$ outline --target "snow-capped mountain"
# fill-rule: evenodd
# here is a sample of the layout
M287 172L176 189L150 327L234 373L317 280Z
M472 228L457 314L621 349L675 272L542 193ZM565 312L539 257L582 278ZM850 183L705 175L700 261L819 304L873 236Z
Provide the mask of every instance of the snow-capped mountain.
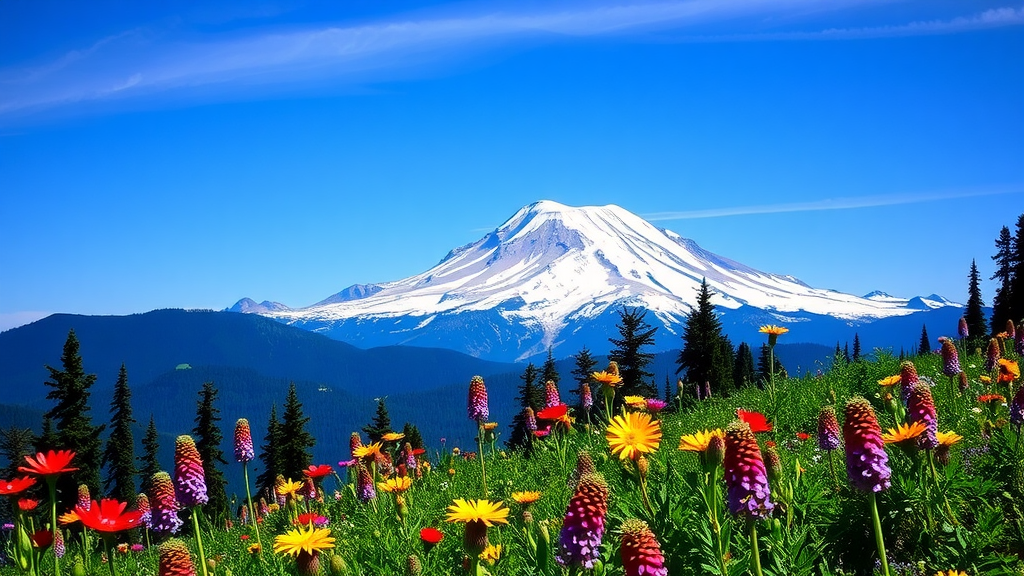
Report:
M623 306L647 308L647 321L675 333L693 304L702 279L714 290L714 304L725 313L740 311L751 322L795 322L826 315L848 324L868 322L956 304L935 295L902 300L877 291L863 297L810 287L794 277L762 272L709 252L672 231L661 229L617 206L568 207L548 200L525 206L502 225L478 241L453 250L434 267L418 275L392 282L352 286L309 307L292 309L274 302L256 303L246 297L229 310L265 315L359 345L410 344L454 348L477 355L497 359L524 358L558 345L592 327L607 331Z

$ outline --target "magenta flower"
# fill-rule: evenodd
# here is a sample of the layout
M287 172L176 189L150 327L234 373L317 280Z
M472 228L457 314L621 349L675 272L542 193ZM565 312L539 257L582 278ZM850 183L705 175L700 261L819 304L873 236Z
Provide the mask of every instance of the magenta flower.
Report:
M750 425L744 422L734 422L725 430L725 457L724 466L729 510L734 515L757 519L767 518L775 507L771 500L767 472L754 434L751 430Z
M592 408L593 404L593 399L591 389L588 383L583 383L581 386L581 403L584 410L588 410Z
M242 463L246 463L253 460L255 456L253 443L249 423L247 419L242 418L237 420L234 432L234 449L236 461Z
M818 420L818 444L820 449L828 451L837 450L840 446L840 431L834 408L827 406L820 409Z
M646 405L648 412L653 413L658 413L664 409L668 405L665 401L658 399L654 398L646 399Z
M140 518L140 524L148 528L151 522L151 510L148 496L144 492L137 495L136 506L136 510L142 514Z
M538 428L536 417L534 412L532 408L527 407L523 410L526 429L530 432L535 432Z
M912 389L919 381L918 373L913 362L906 360L901 363L900 368L901 401L906 404Z
M473 420L480 424L486 421L489 417L487 392L483 378L479 376L474 376L471 380L469 390L468 401L467 406L469 419Z
M952 341L947 337L942 340L941 352L943 360L943 373L947 376L953 377L960 373L961 369L958 357L958 353Z
M655 536L646 523L637 519L627 519L621 526L622 539L620 550L625 576L667 576L668 572L660 546Z
M891 471L888 465L888 457L884 449L882 434L873 409L868 401L861 397L854 397L846 403L843 432L846 449L846 455L848 478L854 487L863 491L879 492L889 488Z
M559 392L557 386L554 381L548 380L545 385L545 400L546 402L545 407L550 407L559 405L561 402Z
M63 558L66 551L64 539L61 530L54 531L55 538L53 542L53 551L57 558Z
M925 425L925 433L920 436L919 443L920 448L927 450L935 449L939 445L937 437L937 414L930 388L922 383L915 385L909 397L907 418L909 423L921 423Z
M556 560L563 566L592 569L596 560L600 558L600 547L605 529L605 517L607 512L609 491L607 483L599 472L582 476L576 487L575 492L568 505L560 535Z
M960 317L958 324L958 334L961 339L967 338L969 335L968 325L965 317Z
M87 485L81 483L78 487L77 497L78 499L78 506L86 510L91 510L91 498L90 491Z
M984 368L986 372L991 372L996 369L998 362L1001 358L1001 353L999 341L995 338L991 338L988 345Z
M186 508L190 508L206 504L208 500L204 469L202 461L193 439L187 435L181 435L176 439L175 448L175 494L180 505Z
M161 471L152 476L150 491L151 515L150 529L159 534L176 534L184 522L176 514L179 507L175 493L175 489L169 474Z

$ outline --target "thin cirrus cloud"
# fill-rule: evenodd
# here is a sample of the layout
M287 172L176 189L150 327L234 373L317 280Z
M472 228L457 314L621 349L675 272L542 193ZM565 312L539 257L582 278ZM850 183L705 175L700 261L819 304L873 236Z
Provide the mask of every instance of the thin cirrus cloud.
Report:
M879 195L873 196L828 198L820 200L803 202L754 205L687 211L675 211L651 213L642 216L649 221L658 221L679 220L798 212L854 209L900 205L1008 194L1024 195L1024 186L1009 186L996 188L946 191L928 193Z
M874 0L837 0L824 5L812 0L693 0L686 2L637 3L618 5L583 4L528 13L512 11L384 20L356 25L324 26L268 32L245 30L201 41L173 40L164 33L138 28L103 39L86 48L71 51L51 61L33 65L9 65L0 69L0 116L78 104L178 92L220 91L229 97L249 94L259 87L299 86L312 82L359 81L371 73L384 80L398 78L411 63L437 65L492 46L549 38L626 35L655 30L683 32L683 40L718 41L838 39L949 33L1024 24L1024 9L1002 8L947 20L916 21L906 24L850 29L831 28L818 31L699 36L702 26L742 22L794 21L878 3Z

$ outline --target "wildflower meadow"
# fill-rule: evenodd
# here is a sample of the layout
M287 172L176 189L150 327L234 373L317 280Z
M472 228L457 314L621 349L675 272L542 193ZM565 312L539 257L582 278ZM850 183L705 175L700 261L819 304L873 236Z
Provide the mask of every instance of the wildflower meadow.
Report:
M236 421L230 465L243 469L246 487L230 517L214 520L203 511L210 501L201 453L190 435L176 438L173 468L154 473L132 507L114 497L93 497L84 488L71 508L60 507L56 492L60 479L76 469L77 445L26 456L15 477L0 480L0 493L9 501L12 517L2 530L3 576L83 575L238 576L277 575L605 575L648 576L712 574L799 575L825 574L940 575L1024 574L1024 394L1019 367L1024 337L1011 323L983 349L967 350L962 337L942 337L938 351L901 358L880 350L853 362L837 361L826 372L793 378L776 375L724 398L679 387L667 400L619 393L622 376L614 361L578 387L579 403L569 406L555 381L546 383L543 409L526 408L520 418L529 437L515 450L496 442L499 424L490 420L485 379L467 374L466 426L476 431L476 445L459 449L415 448L402 433L388 431L375 440L353 431L349 445L335 446L337 461L311 464L299 478L276 477L271 490L257 491L248 472L257 451L247 419ZM771 350L789 330L765 325L759 329Z

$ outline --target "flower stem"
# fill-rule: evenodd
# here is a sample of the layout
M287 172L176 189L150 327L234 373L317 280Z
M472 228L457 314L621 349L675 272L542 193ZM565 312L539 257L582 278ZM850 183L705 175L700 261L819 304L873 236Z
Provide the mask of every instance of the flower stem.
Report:
M488 494L483 447L483 440L484 430L482 421L478 423L478 448L480 464L481 468L482 480L483 496L486 498Z
M252 500L248 474L247 467L247 462L243 462L243 469L248 503L250 511L250 517L253 523L259 548L259 554L262 558L262 553L263 549L260 535L258 517Z
M57 513L56 490L56 481L57 479L55 475L48 475L45 477L48 486L51 505L51 530L53 534L53 541L56 542L57 534ZM54 572L55 576L60 576L60 560L54 552Z
M108 561L108 567L111 576L117 576L116 570L114 564L114 559L113 550L111 545L111 541L114 536L109 535L105 535L103 539Z
M208 576L208 569L198 518L199 511L198 506L191 509L191 516L192 520L201 563L203 576Z
M754 569L754 574L757 576L763 576L759 551L758 541L756 527L756 520L752 519L750 521L750 530L751 552Z
M833 459L833 450L827 450L828 455L829 465L831 473L834 483L836 489L838 490L840 486L839 483L838 478L836 474L835 467Z
M876 496L876 492L869 492L869 498L876 543L882 565L883 572L883 576L890 576L880 519L877 506Z
M946 513L950 522L955 525L959 525L959 523L952 511L949 501L941 487L939 481L934 463L934 459L932 450L927 450L928 460L933 481L936 489L942 496Z

